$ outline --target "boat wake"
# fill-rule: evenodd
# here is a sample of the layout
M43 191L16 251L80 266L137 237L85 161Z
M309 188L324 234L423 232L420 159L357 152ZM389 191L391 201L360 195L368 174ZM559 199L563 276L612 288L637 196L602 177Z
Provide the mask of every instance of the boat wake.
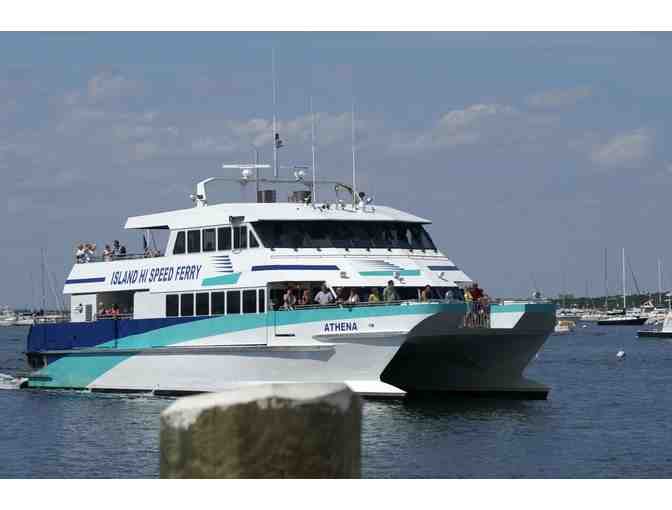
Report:
M0 390L10 389L20 389L25 382L27 382L27 378L16 378L10 375L0 373Z

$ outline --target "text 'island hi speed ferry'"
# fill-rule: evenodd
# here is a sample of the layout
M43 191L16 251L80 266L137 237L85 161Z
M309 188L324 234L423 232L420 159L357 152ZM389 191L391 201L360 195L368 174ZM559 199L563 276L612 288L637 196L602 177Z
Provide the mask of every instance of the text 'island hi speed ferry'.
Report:
M28 379L27 387L166 394L183 394L223 390L243 384L287 382L345 382L357 393L380 396L435 392L509 395L524 398L545 398L549 388L524 378L522 372L556 325L554 305L537 301L489 306L489 321L469 320L465 302L446 298L472 281L437 249L423 226L429 221L392 208L374 206L364 193L356 193L347 185L323 182L349 197L329 203L314 203L317 182L305 180L301 170L294 180L255 179L247 168L239 179L212 178L198 183L193 208L128 218L126 229L170 231L164 254L150 257L128 255L75 264L63 287L71 302L70 322L33 324L27 342L27 357L34 371ZM207 204L206 184L217 179L257 185L257 203ZM276 190L258 190L273 183L306 186L307 190L292 193L288 203L276 203ZM309 304L282 300L288 288L311 298ZM325 285L329 296L318 305L313 298ZM339 296L359 295L359 303L342 302ZM122 314L111 317L98 312L111 308ZM381 301L366 299L376 289Z

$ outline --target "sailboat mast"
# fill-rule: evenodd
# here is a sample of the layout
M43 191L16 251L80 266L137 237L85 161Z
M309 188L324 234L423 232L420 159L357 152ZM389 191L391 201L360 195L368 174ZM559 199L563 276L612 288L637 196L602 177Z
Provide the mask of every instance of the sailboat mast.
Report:
M44 248L42 248L41 253L41 266L42 300L42 311L46 311L46 290L45 267L45 257Z
M662 262L660 258L658 260L658 304L660 305L662 302Z
M351 123L351 134L352 156L352 179L353 201L353 207L356 207L357 203L357 197L356 174L356 153L355 122L355 107L354 96L352 100Z
M315 135L315 117L313 107L313 99L311 95L310 100L311 126L311 144L312 166L312 174L313 179L312 186L312 195L311 199L313 204L317 204L317 195L316 174L317 170L316 167L316 158Z
M623 247L622 252L622 277L623 299L623 303L624 311L627 310L626 291L626 280L625 257L625 250Z
M605 301L604 305L605 307L605 311L608 307L608 283L607 262L607 248L605 248L604 251L604 281L605 297Z

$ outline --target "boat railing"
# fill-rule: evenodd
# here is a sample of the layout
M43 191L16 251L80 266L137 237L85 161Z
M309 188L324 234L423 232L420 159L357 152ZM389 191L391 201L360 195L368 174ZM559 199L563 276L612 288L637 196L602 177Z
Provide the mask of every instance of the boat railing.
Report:
M107 256L100 255L90 256L85 259L77 259L74 261L78 264L90 263L99 262L108 262L128 260L146 259L151 258L156 258L163 257L163 254L135 254L129 253L124 255L105 255Z

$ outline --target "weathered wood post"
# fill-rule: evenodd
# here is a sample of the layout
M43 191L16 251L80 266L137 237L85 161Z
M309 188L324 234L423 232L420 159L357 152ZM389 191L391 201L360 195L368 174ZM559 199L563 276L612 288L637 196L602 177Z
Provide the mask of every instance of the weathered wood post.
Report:
M206 394L179 399L161 414L160 448L160 472L162 478L356 478L360 473L361 399L344 384L276 384L248 385L220 393Z

